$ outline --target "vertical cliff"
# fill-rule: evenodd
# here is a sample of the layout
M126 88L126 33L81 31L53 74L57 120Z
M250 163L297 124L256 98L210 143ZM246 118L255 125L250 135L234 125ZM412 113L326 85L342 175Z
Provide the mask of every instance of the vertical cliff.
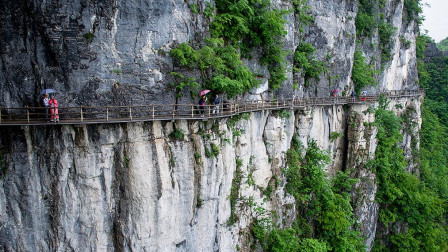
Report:
M2 127L0 134L0 166L5 175L0 180L0 248L6 251L54 251L81 250L104 251L227 251L260 249L253 237L254 220L271 217L280 227L288 227L296 217L294 197L285 192L286 179L283 172L287 165L286 155L294 135L305 145L313 138L320 148L328 152L331 162L324 168L330 178L340 171L350 171L350 176L359 179L351 196L358 229L365 238L365 243L370 250L377 233L378 212L376 175L367 165L374 158L377 145L375 119L369 104L350 106L314 106L292 111L263 111L218 120L132 123L95 125ZM176 95L171 84L176 79L170 73L174 70L195 78L202 85L198 69L185 70L174 62L169 51L188 41L198 49L210 35L209 26L216 14L216 2L172 0L163 1L108 0L92 1L3 1L0 10L0 64L0 107L36 105L38 92L45 87L58 89L61 105L72 105L174 103ZM327 97L332 89L340 89L339 95L348 95L357 87L352 73L356 51L362 52L364 62L375 70L374 82L363 87L369 94L392 90L417 89L417 81L415 40L418 32L417 24L409 17L404 0L375 1L376 14L394 30L386 40L378 27L368 36L357 34L356 19L360 12L361 1L277 1L271 1L271 8L284 10L285 34L281 41L284 51L285 80L278 90L269 89L272 73L267 65L260 62L262 48L254 48L252 58L238 58L255 73L261 84L239 98L254 100L270 97ZM412 127L403 127L404 138L401 146L409 163L408 170L419 173L412 153L418 148L418 132L420 123L420 98L401 98L390 101L389 108L408 119ZM311 44L314 50L309 62L321 62L325 68L318 77L308 78L303 67L297 65L296 52L301 50L300 44ZM185 91L179 102L192 101ZM303 22L306 16L313 17L314 22ZM385 56L385 47L390 57Z

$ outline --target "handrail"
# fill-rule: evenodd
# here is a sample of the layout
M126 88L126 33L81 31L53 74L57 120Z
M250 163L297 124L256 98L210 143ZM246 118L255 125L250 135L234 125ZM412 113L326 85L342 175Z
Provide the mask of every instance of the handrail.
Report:
M324 98L314 97L297 99L297 98L278 100L279 99L269 100L244 101L219 104L219 109L216 109L215 105L177 104L153 104L147 105L107 106L90 106L58 107L60 121L54 124L82 124L105 123L112 123L144 121L167 120L185 119L186 120L197 120L213 118L231 117L241 113L265 110L291 109L317 105L333 105L358 104L362 102L360 96L353 102L351 97L328 97ZM0 126L17 125L53 125L46 122L46 108L40 107L30 107L29 106L12 108L0 107ZM394 98L399 97L411 97L424 95L424 90L394 90L383 93L386 97ZM366 102L370 103L374 102L378 99L379 95L366 96Z

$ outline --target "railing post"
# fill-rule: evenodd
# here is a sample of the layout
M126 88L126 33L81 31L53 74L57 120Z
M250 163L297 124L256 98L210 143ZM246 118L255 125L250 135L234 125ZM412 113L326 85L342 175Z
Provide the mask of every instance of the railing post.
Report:
M2 122L2 111L1 113L2 109L0 106L0 125Z
M194 105L192 105L191 108L191 116L193 119L194 115Z
M211 117L211 107L212 106L208 105L208 117Z
M106 107L106 121L109 121L109 109L107 104Z
M129 110L129 115L131 122L132 120L132 107L130 106L128 106Z
M155 116L155 111L154 104L152 104L152 116L153 120Z
M29 123L30 122L29 113L29 108L30 107L26 106L27 116L27 122Z
M83 121L83 107L81 104L80 109L80 120Z

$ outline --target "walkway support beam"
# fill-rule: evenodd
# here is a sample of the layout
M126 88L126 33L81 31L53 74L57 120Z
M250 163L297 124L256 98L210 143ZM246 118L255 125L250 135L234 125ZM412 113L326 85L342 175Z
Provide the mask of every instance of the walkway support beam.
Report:
M80 120L83 121L83 106L80 106Z

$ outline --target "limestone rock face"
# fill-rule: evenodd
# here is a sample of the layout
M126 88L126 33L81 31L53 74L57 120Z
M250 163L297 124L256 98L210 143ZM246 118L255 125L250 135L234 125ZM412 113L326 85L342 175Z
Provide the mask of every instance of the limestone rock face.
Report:
M0 21L2 28L0 39L3 45L0 52L0 61L4 67L0 68L0 81L5 88L0 93L0 107L36 106L38 94L44 88L54 88L59 91L59 100L62 105L72 105L172 103L175 99L174 92L169 90L169 83L174 80L170 73L175 70L169 51L181 42L195 41L200 44L209 36L209 25L212 20L203 13L209 3L199 1L195 4L180 0L159 1L109 0L90 1L78 0L46 1L29 0L25 1L8 1L0 11ZM253 94L268 93L282 97L326 97L335 87L348 94L353 88L351 74L357 37L355 23L358 7L356 1L327 1L313 0L308 3L314 22L307 26L302 24L298 15L291 11L285 15L287 33L283 40L284 50L291 52L285 59L286 79L282 88L274 92L266 90L267 82L252 91ZM416 71L415 44L417 25L413 22L403 21L403 1L386 1L383 14L391 25L397 28L391 39L391 60L380 62L379 34L375 34L360 45L365 53L369 62L381 70L378 87L368 91L407 89L415 88ZM306 87L300 72L293 72L293 53L301 42L311 43L317 50L314 56L316 60L324 61L328 70L318 79L311 79L310 86ZM266 67L259 63L260 53L255 51L253 60L245 59L244 63L266 80L270 77ZM282 9L293 9L292 1L276 0L271 3L274 7ZM180 102L192 102L185 95ZM193 72L191 77L198 77Z
M5 177L0 179L0 251L234 251L239 248L246 252L253 246L250 231L255 219L276 211L279 225L287 226L293 221L295 200L283 190L286 182L281 170L286 166L285 155L295 134L305 146L312 138L331 155L331 163L326 167L328 175L332 176L342 169L352 169L352 175L360 180L352 197L361 232L365 235L367 248L372 247L378 218L378 205L375 201L376 187L374 173L365 166L374 155L377 146L373 115L367 112L368 105L343 106L309 106L298 110L252 112L235 123L236 118L202 121L153 122L97 125L0 127L0 168L7 170ZM215 1L195 1L198 14L192 8L192 1L176 0L155 1L117 0L67 0L51 1L26 0L22 1L3 1L0 11L0 107L36 106L39 92L44 88L57 89L60 106L89 105L113 105L174 103L176 97L170 86L174 67L169 51L180 43L192 41L199 43L209 36L210 19L203 14L208 2L213 5ZM375 34L358 45L355 22L358 11L357 0L309 0L308 4L315 21L301 30L301 18L292 11L285 15L287 33L283 41L284 49L291 52L286 58L287 79L278 91L269 90L269 70L258 61L260 53L242 61L260 76L261 85L238 99L255 100L276 98L327 97L335 87L348 95L354 87L351 78L354 51L362 49L368 62L380 70L377 86L368 89L369 94L387 90L417 89L417 80L415 42L418 26L413 22L403 21L403 1L385 0L384 16L397 30L392 37L391 59L383 64L380 60L379 35ZM411 154L420 147L418 133L421 123L419 99L404 98L391 100L390 107L407 120L402 147L409 163L409 171L418 173L417 163ZM293 53L301 42L311 43L316 49L315 59L325 61L329 70L306 86L300 72L293 71ZM275 8L292 9L292 1L270 0ZM184 132L180 140L169 136L174 130ZM186 94L178 102L188 103L192 101Z

